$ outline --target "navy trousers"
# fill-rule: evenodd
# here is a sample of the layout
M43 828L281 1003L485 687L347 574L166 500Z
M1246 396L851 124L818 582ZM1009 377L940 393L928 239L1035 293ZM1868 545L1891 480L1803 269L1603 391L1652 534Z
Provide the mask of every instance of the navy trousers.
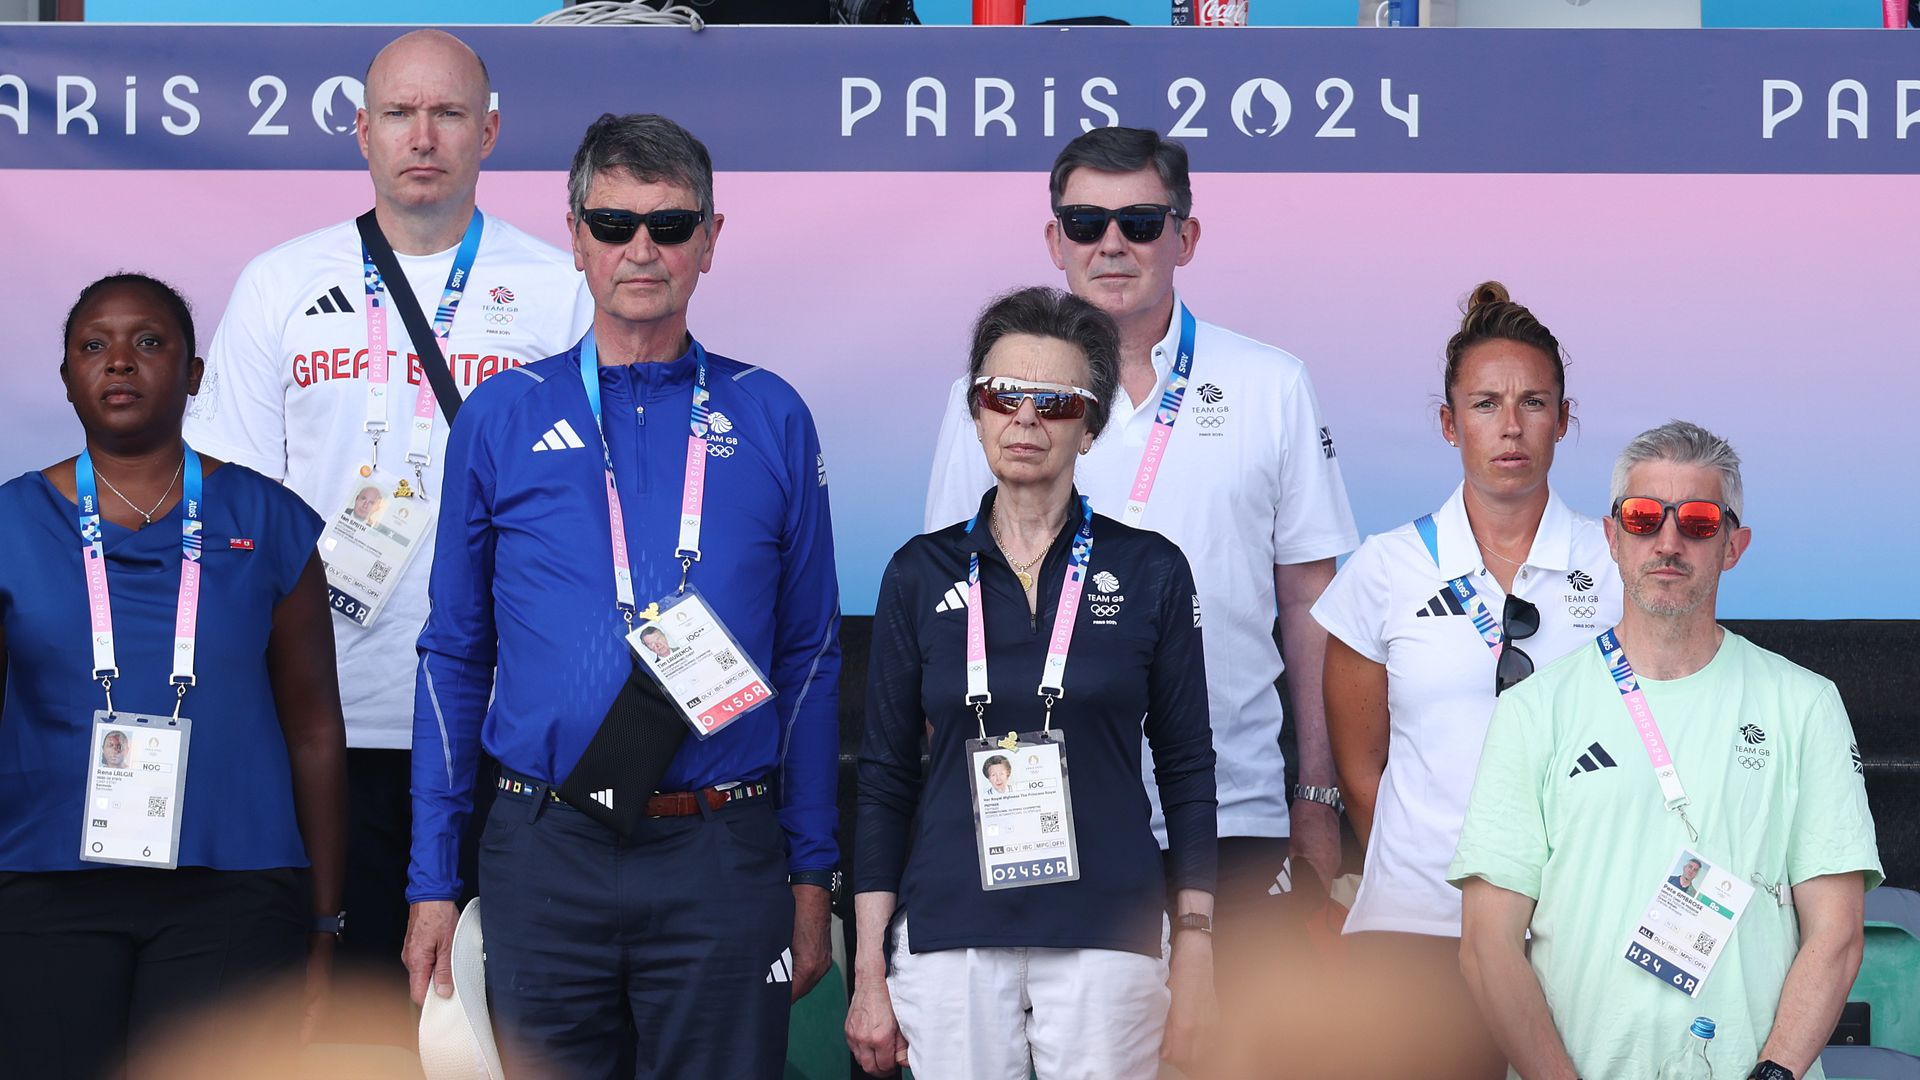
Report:
M479 869L489 1006L509 1080L684 1080L698 1076L779 1080L784 1070L791 980L792 892L786 881L785 842L770 795L741 800L696 816L648 819L626 840L538 790L497 797L480 838Z

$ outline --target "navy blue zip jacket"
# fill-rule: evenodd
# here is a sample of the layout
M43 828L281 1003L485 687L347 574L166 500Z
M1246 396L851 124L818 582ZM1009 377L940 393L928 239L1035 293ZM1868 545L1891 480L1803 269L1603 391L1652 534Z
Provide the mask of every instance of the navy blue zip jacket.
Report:
M859 776L855 889L898 893L913 953L968 947L1104 948L1159 956L1167 881L1139 768L1144 731L1168 823L1173 887L1213 891L1216 873L1216 791L1199 606L1188 561L1171 540L1096 514L1088 574L1071 641L1063 697L1053 710L1053 726L1066 732L1069 789L1081 874L1077 881L987 892L980 886L966 741L978 737L979 725L965 695L968 554L978 551L991 696L984 723L992 736L1041 730L1044 710L1037 690L1074 534L1080 525L1078 497L1040 567L1035 614L986 525L997 487L980 503L979 526L969 535L965 522L913 539L895 554L883 578L875 619ZM922 776L920 745L930 723L929 775Z
M412 759L414 823L408 901L457 897L457 840L471 811L471 785L481 744L508 770L557 785L573 769L631 668L616 601L602 450L579 370L579 345L573 351L489 378L464 404L449 435L427 622L420 638ZM688 790L729 781L772 781L792 871L836 866L838 599L825 469L813 419L794 388L770 372L708 353L711 421L700 560L689 577L771 681L776 697L704 742L688 737L661 783L661 790ZM682 566L674 556L688 440L694 363L691 351L672 362L599 368L605 433L622 502L636 600L642 608L678 588Z

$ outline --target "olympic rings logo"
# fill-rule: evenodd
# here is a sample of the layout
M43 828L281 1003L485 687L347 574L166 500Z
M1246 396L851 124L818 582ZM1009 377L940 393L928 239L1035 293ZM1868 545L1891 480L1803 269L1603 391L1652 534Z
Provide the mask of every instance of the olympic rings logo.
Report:
M1111 618L1117 616L1121 606L1120 604L1111 604L1091 603L1088 610L1097 618Z
M1768 759L1764 758L1747 756L1742 756L1738 759L1741 767L1751 770L1757 770L1765 768L1768 763Z
M736 449L732 446L713 442L708 442L707 451L711 457L726 458L733 456Z
M1195 421L1199 426L1211 429L1217 429L1223 426L1227 419L1225 415L1204 415L1195 417Z
M1578 619L1590 619L1596 616L1596 608L1592 606L1570 606L1567 611L1571 617Z

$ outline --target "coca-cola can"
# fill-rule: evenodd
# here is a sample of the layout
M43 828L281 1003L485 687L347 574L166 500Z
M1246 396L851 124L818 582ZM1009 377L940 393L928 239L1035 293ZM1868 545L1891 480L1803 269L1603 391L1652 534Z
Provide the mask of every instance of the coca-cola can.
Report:
M1198 0L1198 26L1247 26L1249 0Z

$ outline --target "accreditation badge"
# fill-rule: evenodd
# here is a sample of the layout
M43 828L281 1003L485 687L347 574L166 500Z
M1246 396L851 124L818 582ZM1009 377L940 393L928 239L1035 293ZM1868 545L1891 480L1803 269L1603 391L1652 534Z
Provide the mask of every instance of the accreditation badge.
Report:
M325 564L330 606L362 627L372 625L433 524L436 506L420 494L411 481L374 469L362 468L354 473L344 507L333 515L319 541L319 552Z
M1080 873L1069 797L1063 729L1045 732L1013 733L998 739L969 739L966 745L982 889L990 891L1078 880Z
M685 590L661 599L639 612L640 625L626 636L629 644L644 669L664 687L697 738L705 740L774 698L772 686L697 589L689 585Z
M1711 858L1685 847L1681 848L1629 938L1624 958L1663 982L1697 999L1753 895L1754 886Z
M88 773L80 856L81 861L172 869L176 867L191 725L189 718L96 710L88 747Z

